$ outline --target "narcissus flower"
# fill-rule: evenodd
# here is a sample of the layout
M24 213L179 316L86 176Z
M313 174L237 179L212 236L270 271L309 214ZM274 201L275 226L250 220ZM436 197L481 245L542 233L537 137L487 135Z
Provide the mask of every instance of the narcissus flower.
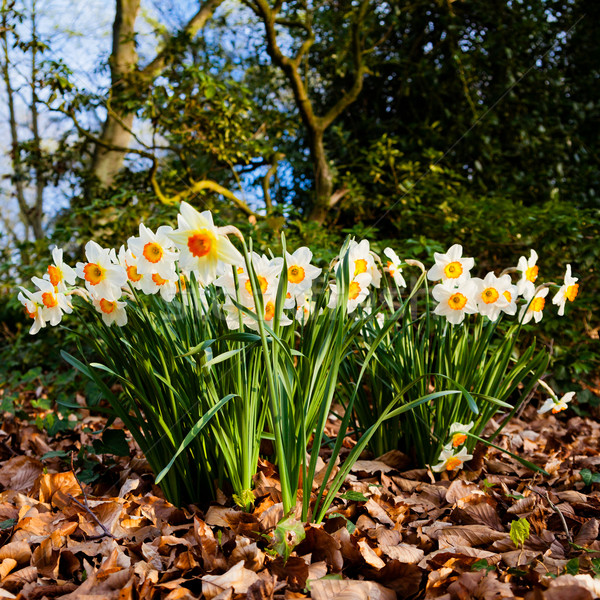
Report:
M530 253L530 258L528 259L522 255L518 262L517 269L521 274L521 278L517 283L517 290L519 295L526 297L530 297L533 295L535 288L535 282L538 276L538 268L536 264L538 257L536 251L532 249Z
M179 264L182 270L196 272L199 283L205 286L212 282L217 277L217 266L219 261L234 265L243 263L243 258L240 253L227 238L228 234L242 234L234 227L215 227L210 211L199 212L186 202L182 202L178 219L178 229L172 232L169 236L175 243L180 252Z
M364 273L368 273L371 278L370 282L375 288L379 288L381 279L381 274L377 268L373 254L371 253L368 240L363 240L359 243L351 239L348 249L350 268L350 275L351 279L356 277Z
M454 287L454 283L449 281L436 285L432 291L433 298L439 302L434 311L435 314L446 317L449 322L456 325L462 323L466 314L473 314L477 313L477 304L476 299L478 287L476 283L470 279L460 284L458 287Z
M23 304L25 311L29 318L34 320L29 332L31 335L35 335L46 324L42 314L43 301L42 300L42 292L40 291L33 293L22 287L20 287L21 291L16 298Z
M402 270L400 266L402 262L397 255L390 247L384 249L384 254L388 259L384 268L385 271L389 273L398 287L406 287L406 282L402 275Z
M574 399L576 392L569 392L563 396L559 399L549 398L545 401L538 411L539 415L545 413L551 410L555 414L564 410L568 408L568 403Z
M463 247L459 244L455 244L444 254L438 253L434 253L435 265L431 268L427 274L428 279L432 281L436 281L441 279L443 283L450 282L457 285L470 277L469 272L474 266L474 259L462 257Z
M55 247L52 251L52 255L54 263L48 266L47 273L47 278L58 291L65 292L66 290L66 284L74 285L76 281L76 273L74 269L63 262L63 250Z
M546 300L545 299L549 290L548 288L543 288L537 292L533 298L525 296L527 304L522 307L519 313L519 320L521 320L523 324L528 324L533 318L537 324L542 318Z
M85 252L88 263L79 262L76 266L76 273L80 278L84 279L86 288L95 296L111 300L115 300L121 297L121 288L127 283L127 276L125 269L111 260L110 250L102 248L95 241L89 241L85 247Z
M453 447L449 445L443 448L438 459L440 462L431 468L434 472L453 471L462 468L463 464L474 457L468 453L464 446L459 452L455 453Z
M507 287L503 293L503 296L507 299L508 304L500 310L509 315L514 315L517 311L517 305L518 293L516 285L511 284ZM507 274L506 277L510 277Z
M451 425L449 430L450 444L451 447L456 448L464 444L467 438L466 434L470 432L474 425L473 421L467 424L465 424L456 422Z
M127 324L126 302L115 300L109 300L105 298L93 297L93 303L95 308L100 313L105 324L111 326L113 323L119 326L123 326Z
M135 289L141 289L141 285L142 281L146 276L138 272L137 265L137 259L130 250L126 249L126 247L122 245L119 251L117 261L123 268L126 272L128 283Z
M371 282L371 275L367 272L362 272L351 280L348 289L348 294L347 311L350 315L365 299L369 292L368 288ZM337 305L339 295L337 285L332 283L330 285L331 293L330 300L328 304L328 308L335 308Z
M151 275L157 272L163 279L168 279L175 270L175 262L178 257L178 253L172 250L174 244L169 235L173 233L173 229L169 226L160 226L155 233L142 223L139 226L139 236L129 238L128 243L128 248L136 259L137 263L136 267L138 274L147 275Z
M490 271L483 280L479 278L473 278L470 280L477 285L476 300L479 313L487 317L492 321L496 321L503 309L506 309L509 305L508 295L512 286L510 276L506 274L498 278Z
M62 319L63 313L71 314L72 308L63 292L58 291L55 287L49 280L33 277L32 281L40 291L42 304L41 310L44 321L49 322L53 326L57 325Z
M558 306L558 315L563 317L565 309L565 305L567 301L574 302L579 290L579 284L577 284L578 278L572 277L571 272L571 265L567 263L566 271L563 284L553 298L552 303Z
M313 255L309 248L305 247L300 247L292 254L286 253L287 276L288 282L287 292L292 296L298 296L303 295L311 289L313 281L320 275L322 269L310 264Z

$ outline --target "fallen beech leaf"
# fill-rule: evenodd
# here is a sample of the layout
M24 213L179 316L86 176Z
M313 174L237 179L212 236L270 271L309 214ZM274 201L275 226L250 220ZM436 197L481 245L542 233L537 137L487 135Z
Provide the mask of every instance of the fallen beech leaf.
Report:
M543 597L544 600L595 600L590 591L585 588L575 585L562 585L550 589L544 592Z
M387 545L379 545L384 554L393 559L403 563L415 564L422 560L424 556L424 551L421 549L409 544L401 543L393 546Z
M184 587L178 587L170 592L165 598L165 600L197 600L197 596L193 595L190 590Z
M396 593L393 591L377 583L369 581L345 580L324 580L322 579L311 582L311 598L314 600L396 600Z
M598 538L599 534L599 520L593 518L586 521L581 527L574 540L574 543L580 546L584 546L584 547L588 545Z
M55 492L59 490L64 494L76 497L81 494L81 490L72 472L67 472L63 473L47 474L42 475L39 481L39 501L46 503L50 503Z
M323 528L309 525L306 530L306 537L295 549L298 555L312 554L313 561L317 562L323 560L327 563L333 572L339 572L342 570L344 563L341 551L341 546L337 539L326 532Z
M562 586L578 586L589 591L594 598L600 598L600 580L593 578L588 574L581 574L577 575L562 575L550 581L549 584L549 588L558 588Z
M437 538L441 548L448 546L457 545L478 546L488 544L508 537L508 533L502 533L483 525L466 525L462 526L453 526L440 530L437 534Z
M236 563L242 560L246 568L256 572L261 570L265 561L265 553L259 549L256 542L254 542L248 538L243 537L236 539L236 546L231 555L230 559L232 563Z
M455 479L446 491L445 499L450 504L455 504L457 501L474 494L479 495L485 495L475 484L464 481L465 480Z
M508 513L517 515L531 511L535 505L537 501L536 495L532 495L522 498L518 500L510 507L507 510Z
M20 564L28 562L30 560L32 553L30 545L23 541L16 541L5 545L0 548L0 560L11 558L16 560Z
M16 597L15 595L8 591L1 588L0 589L0 598L4 598L15 599Z
M368 544L365 540L362 540L357 543L360 552L364 559L366 563L376 568L376 569L380 569L384 567L385 563L374 551Z
M394 526L395 524L393 520L389 516L382 506L378 503L372 498L369 498L365 504L365 508L370 515L381 523L387 525Z
M12 558L4 558L0 564L0 581L6 577L14 568L17 564L16 560Z
M36 567L29 566L8 575L2 582L2 588L12 592L21 588L26 584L37 580L38 575Z
M351 472L356 473L365 473L369 475L372 475L376 473L386 473L395 470L394 468L381 461L375 460L370 461L368 460L357 460L351 468Z
M4 462L0 470L0 484L6 488L15 491L29 491L43 471L43 466L41 462L28 456L16 456Z
M246 593L246 600L272 600L274 595L275 587L277 579L276 577L268 577L261 577L253 584L249 587Z
M206 599L210 600L222 592L231 587L236 594L247 592L249 587L259 579L258 575L244 567L244 561L240 561L225 573L221 575L207 575L202 578L202 592Z

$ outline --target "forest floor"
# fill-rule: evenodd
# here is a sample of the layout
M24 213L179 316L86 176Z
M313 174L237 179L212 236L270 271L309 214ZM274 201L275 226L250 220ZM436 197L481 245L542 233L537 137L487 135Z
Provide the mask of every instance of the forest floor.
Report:
M410 469L407 457L396 451L375 459L358 460L323 525L301 525L288 531L276 528L283 515L277 481L272 465L262 462L255 483L256 503L252 512L242 512L224 495L210 506L177 508L168 503L155 485L147 464L131 442L129 457L84 455L92 445L92 431L102 429L106 421L84 411L73 429L50 437L26 419L4 414L0 437L0 598L105 600L122 599L287 599L311 597L318 600L353 599L437 598L447 600L474 598L525 598L539 600L589 600L600 597L600 422L568 413L540 416L529 407L519 420L511 421L499 438L499 445L544 468L550 476L535 474L499 450L480 448L463 471L435 478L425 469ZM531 529L523 544L511 538L511 521L526 519Z

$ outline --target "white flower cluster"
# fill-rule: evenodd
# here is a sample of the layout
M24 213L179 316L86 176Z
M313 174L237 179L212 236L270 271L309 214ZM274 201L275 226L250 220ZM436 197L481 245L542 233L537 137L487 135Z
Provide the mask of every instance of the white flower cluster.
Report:
M446 317L449 322L456 325L463 322L467 314L480 314L495 322L502 313L515 316L517 309L517 301L520 295L524 300L519 313L519 321L525 324L533 319L538 323L542 318L545 301L549 288L544 286L534 287L538 275L537 254L533 249L529 258L521 257L516 268L510 270L519 272L521 276L516 285L512 283L510 275L506 273L496 276L492 271L482 279L470 276L470 271L474 265L474 259L462 257L463 247L456 243L445 254L434 253L435 264L426 275L430 281L442 281L433 288L432 295L439 302L434 311L437 315ZM571 268L568 264L563 284L553 299L553 303L559 306L558 315L563 316L566 301L573 301L578 292L577 278L571 277Z
M432 467L432 471L437 472L456 470L462 468L463 464L474 457L468 453L465 444L467 439L467 435L473 427L474 423L463 424L456 422L451 425L449 432L450 441L443 448L438 459L440 462Z

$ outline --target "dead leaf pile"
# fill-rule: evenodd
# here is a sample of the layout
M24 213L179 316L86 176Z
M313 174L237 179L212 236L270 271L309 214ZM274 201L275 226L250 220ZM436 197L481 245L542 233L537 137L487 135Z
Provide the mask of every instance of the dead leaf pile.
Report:
M264 461L255 482L256 503L252 512L241 512L225 494L213 505L176 508L162 498L142 457L107 461L102 477L91 485L82 485L66 459L39 459L52 450L76 450L86 443L83 427L50 440L32 427L7 418L0 431L0 598L87 600L137 599L146 600L313 598L318 600L415 598L457 600L472 598L525 598L533 600L585 600L600 597L600 486L592 476L600 470L600 424L588 418L538 417L532 409L504 429L497 444L544 468L550 476L535 474L499 450L478 453L464 471L434 479L426 469L409 469L409 459L395 451L371 461L366 457L356 463L323 524L304 526L304 538L292 548L287 562L274 548L274 529L284 516L275 470ZM530 536L518 547L510 538L511 523L523 517L530 525ZM84 425L89 429L93 416Z

